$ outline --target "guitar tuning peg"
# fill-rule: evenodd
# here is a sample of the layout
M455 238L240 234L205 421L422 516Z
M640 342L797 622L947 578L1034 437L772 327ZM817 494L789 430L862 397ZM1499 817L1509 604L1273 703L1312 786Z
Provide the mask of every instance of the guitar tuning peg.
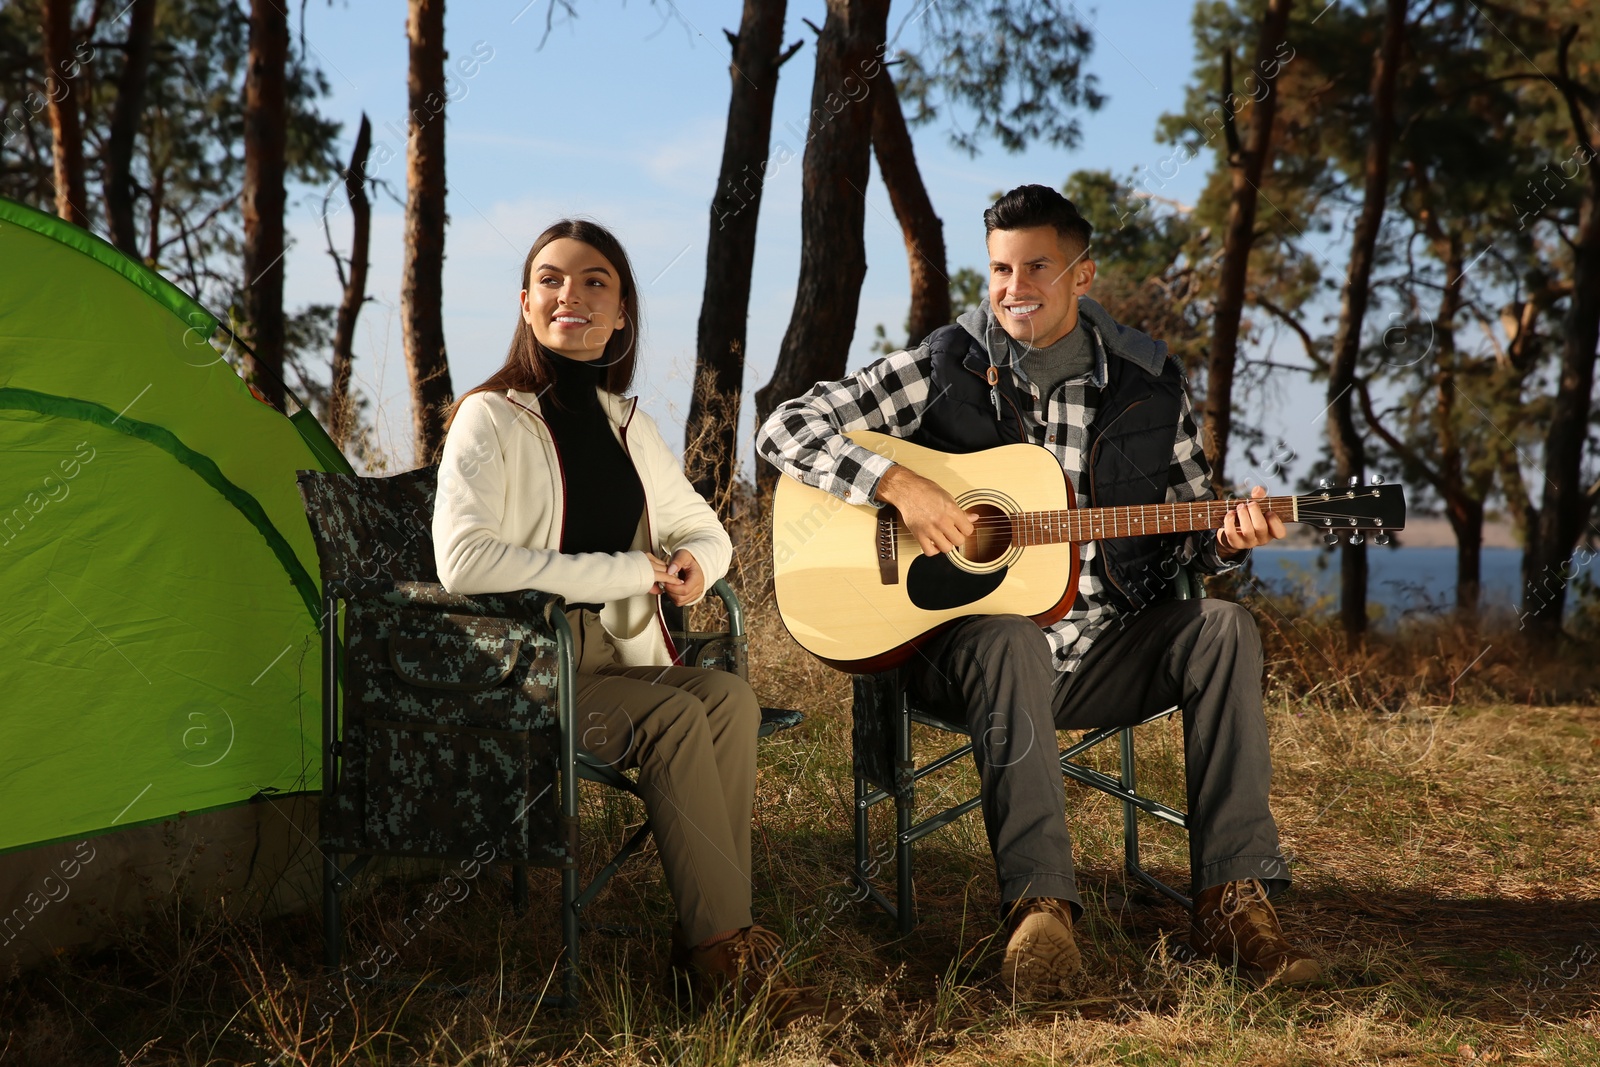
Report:
M1359 545L1364 543L1365 539L1363 535L1358 531L1351 534L1347 542L1352 545Z
M1382 476L1377 474L1373 474L1370 479L1370 485L1377 486L1384 484L1384 480Z
M1385 532L1377 535L1374 540L1377 545L1386 546L1390 544L1390 538L1389 534Z
M1340 539L1338 533L1334 532L1328 532L1323 539L1325 544L1329 546L1333 546L1340 543Z
M1360 486L1360 480L1359 476L1350 476L1348 483L1349 487L1354 488Z
M1318 484L1318 488L1324 490L1331 489L1333 485L1332 481L1327 478L1320 478Z

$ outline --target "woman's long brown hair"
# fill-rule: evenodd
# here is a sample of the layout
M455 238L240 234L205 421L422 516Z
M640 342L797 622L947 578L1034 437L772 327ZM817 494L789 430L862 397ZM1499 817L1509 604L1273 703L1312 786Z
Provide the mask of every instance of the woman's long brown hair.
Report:
M602 254L618 270L624 323L611 335L599 361L605 368L604 387L608 392L621 395L631 386L635 369L640 323L639 299L631 265L618 239L607 228L589 220L564 218L548 227L534 242L522 266L521 289L528 290L535 257L550 243L563 237L583 242ZM453 403L445 427L447 433L463 401L474 393L512 389L540 394L553 381L555 359L565 358L547 351L536 339L532 329L520 313L505 363L483 383L467 391Z

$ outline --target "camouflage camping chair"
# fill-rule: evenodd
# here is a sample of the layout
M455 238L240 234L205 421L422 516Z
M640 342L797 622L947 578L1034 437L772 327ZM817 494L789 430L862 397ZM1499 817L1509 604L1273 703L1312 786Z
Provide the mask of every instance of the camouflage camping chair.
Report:
M646 822L584 887L578 869L578 782L586 778L638 795L634 780L578 748L572 724L575 662L562 598L537 591L472 596L448 593L438 582L431 533L437 467L429 467L382 479L302 470L297 478L316 542L323 585L323 729L321 829L325 963L337 969L342 955L341 895L375 855L393 855L456 860L473 873L487 862L511 865L513 904L526 905L526 865L561 868L564 963L563 1004L576 1004L580 915L650 832ZM680 663L746 673L742 611L730 586L720 581L711 589L726 605L728 630L687 633L681 612L675 614ZM800 713L763 709L762 737L800 722Z

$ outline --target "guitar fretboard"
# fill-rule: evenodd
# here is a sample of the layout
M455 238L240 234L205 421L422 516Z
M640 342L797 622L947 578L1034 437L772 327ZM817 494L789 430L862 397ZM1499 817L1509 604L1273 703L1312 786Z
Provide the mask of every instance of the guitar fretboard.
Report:
M1176 533L1221 528L1228 513L1246 500L1230 499L1154 505L1024 512L1010 516L1015 543L1026 546L1097 540L1107 538ZM1298 498L1293 496L1264 497L1255 501L1266 513L1275 513L1285 521L1298 521Z

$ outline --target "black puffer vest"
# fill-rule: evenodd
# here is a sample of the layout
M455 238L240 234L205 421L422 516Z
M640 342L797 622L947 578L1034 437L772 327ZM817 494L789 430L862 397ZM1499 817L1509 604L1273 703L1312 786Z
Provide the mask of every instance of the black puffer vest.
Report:
M1131 361L1107 352L1108 379L1088 434L1087 477L1077 480L1087 490L1078 505L1102 507L1165 503L1184 384L1177 364L1169 358L1157 377ZM1008 368L1000 369L997 385L1001 416L997 420L987 376L990 364L982 344L958 324L938 329L926 339L933 365L932 399L925 409L913 442L948 452L966 453L1031 439L1024 422L1034 400ZM1171 595L1174 553L1185 535L1165 534L1101 540L1100 553L1111 599L1122 611L1138 609Z

